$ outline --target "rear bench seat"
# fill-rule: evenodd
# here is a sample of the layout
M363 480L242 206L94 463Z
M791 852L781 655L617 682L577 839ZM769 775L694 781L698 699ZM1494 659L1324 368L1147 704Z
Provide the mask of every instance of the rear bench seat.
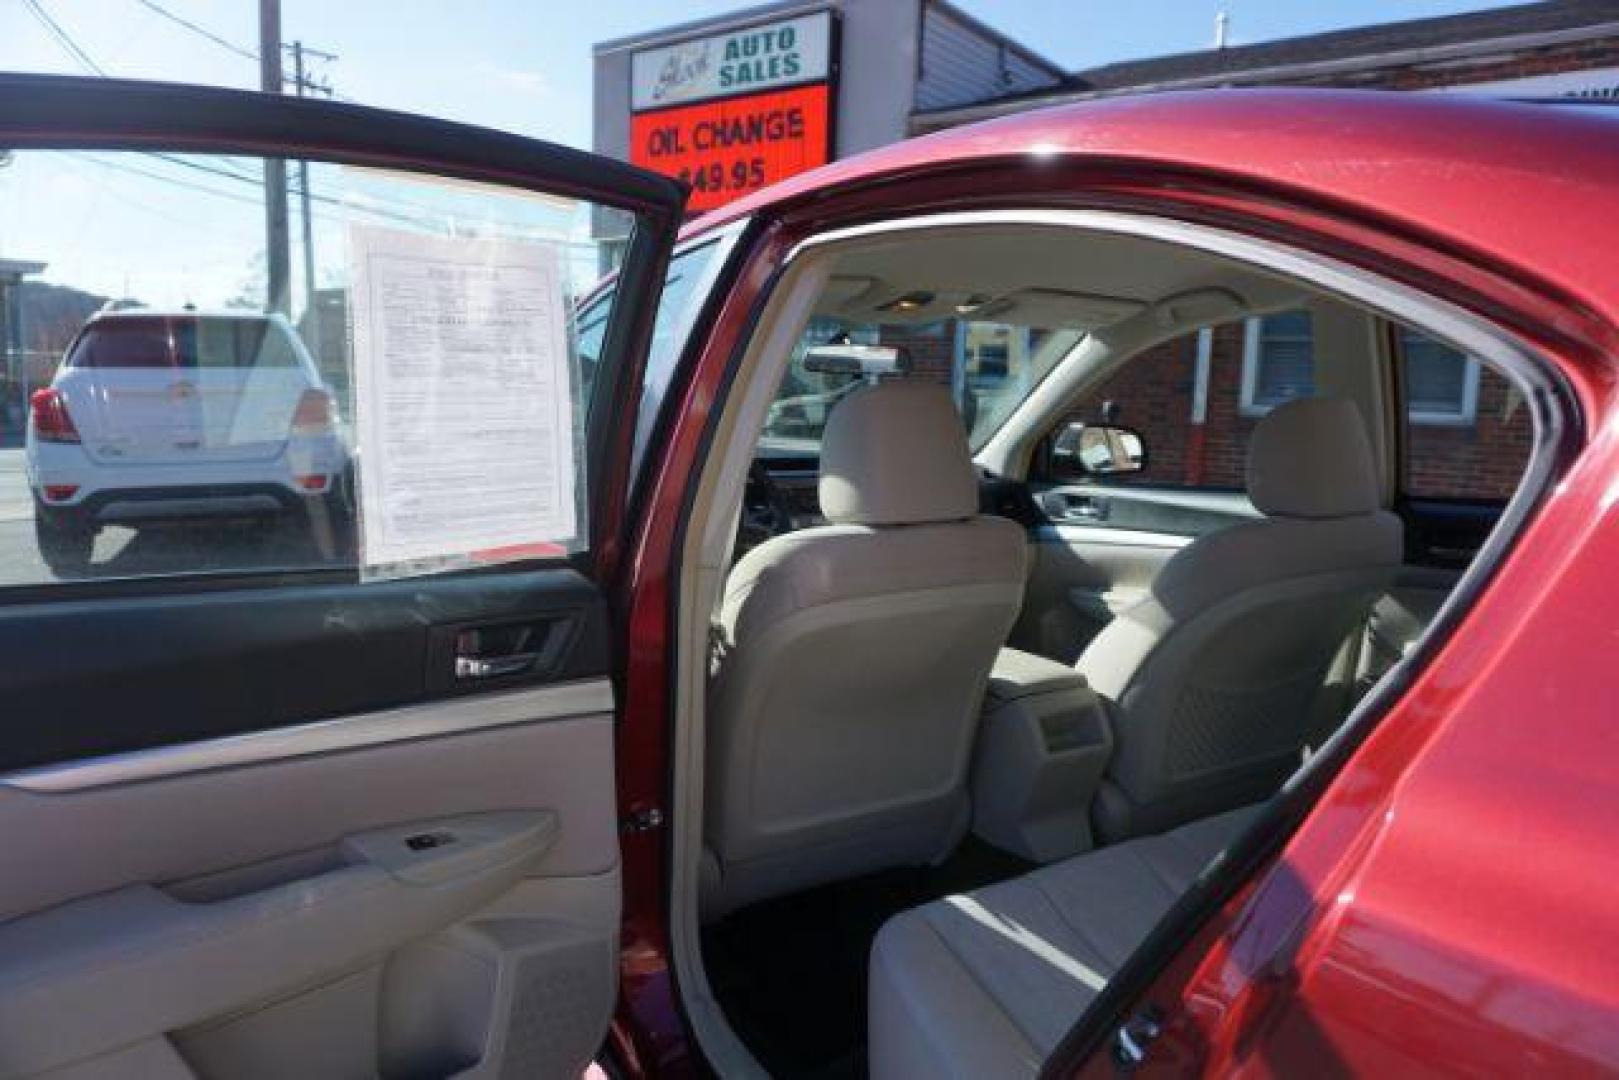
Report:
M1255 806L1190 823L1163 835L1141 837L1049 865L1026 875L962 895L948 897L895 916L881 930L872 949L868 1029L871 1076L876 1080L904 1077L996 1077L1033 1075L1104 985L1216 853L1225 847L1258 813Z

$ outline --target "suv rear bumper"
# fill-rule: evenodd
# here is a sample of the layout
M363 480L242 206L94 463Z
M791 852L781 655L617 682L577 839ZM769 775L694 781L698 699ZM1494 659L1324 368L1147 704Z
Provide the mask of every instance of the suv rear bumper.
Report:
M78 522L86 526L269 517L305 511L310 505L324 499L337 485L330 485L326 491L303 494L278 484L232 484L130 489L98 490L71 504L52 504L36 498L36 511L60 523Z

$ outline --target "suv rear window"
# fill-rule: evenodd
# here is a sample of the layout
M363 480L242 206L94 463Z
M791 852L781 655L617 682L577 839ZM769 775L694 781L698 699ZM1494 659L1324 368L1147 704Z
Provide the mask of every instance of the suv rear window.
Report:
M300 363L287 335L273 331L274 324L266 320L249 318L168 318L130 317L97 320L81 337L68 358L68 365L77 368L116 369L145 368L215 369L220 368L292 368Z

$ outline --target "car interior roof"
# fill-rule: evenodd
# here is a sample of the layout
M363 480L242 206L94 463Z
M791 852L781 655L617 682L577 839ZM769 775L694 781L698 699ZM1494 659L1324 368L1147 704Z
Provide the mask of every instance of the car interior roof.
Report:
M1041 327L1098 330L1123 321L1164 299L1216 287L1236 295L1241 309L1259 313L1287 306L1299 300L1299 286L1214 255L1142 238L1090 231L1078 246L1073 228L1021 225L960 228L913 234L860 245L842 254L815 313L848 321L919 325L959 317Z

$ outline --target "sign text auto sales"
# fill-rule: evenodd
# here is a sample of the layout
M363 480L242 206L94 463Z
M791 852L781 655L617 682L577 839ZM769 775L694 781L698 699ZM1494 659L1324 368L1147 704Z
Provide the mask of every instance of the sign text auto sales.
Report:
M693 189L689 205L694 211L712 208L767 184L824 163L829 157L831 13L822 13L640 52L632 58L631 162L687 181Z

